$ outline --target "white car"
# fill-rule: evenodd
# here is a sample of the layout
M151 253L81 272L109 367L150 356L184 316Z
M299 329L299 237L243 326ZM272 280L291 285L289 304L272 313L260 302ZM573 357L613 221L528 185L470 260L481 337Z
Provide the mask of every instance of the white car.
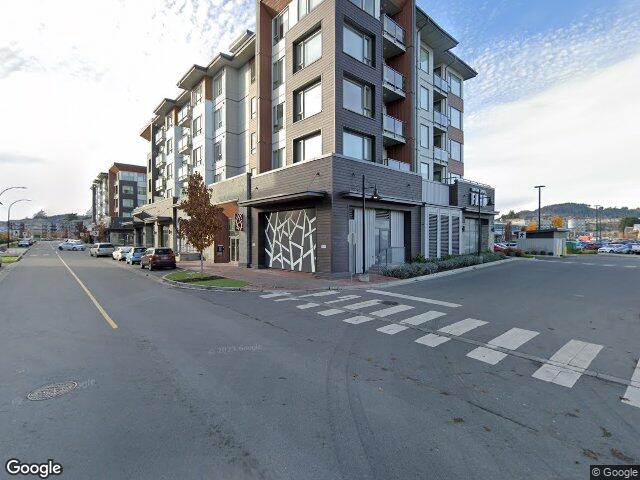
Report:
M123 261L126 259L126 255L131 251L132 247L128 246L124 246L122 247L116 247L112 254L112 257L114 260Z
M600 247L598 250L598 253L614 253L614 252L617 248L621 246L620 244L611 244Z
M114 246L110 243L95 243L90 249L90 256L100 257L101 256L111 256L114 251Z
M85 251L86 247L80 240L75 240L69 239L63 242L58 245L58 250L75 251Z

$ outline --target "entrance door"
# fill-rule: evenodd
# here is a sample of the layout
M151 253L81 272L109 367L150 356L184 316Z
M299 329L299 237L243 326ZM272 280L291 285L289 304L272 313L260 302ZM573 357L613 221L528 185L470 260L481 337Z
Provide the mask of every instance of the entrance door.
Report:
M238 263L239 261L239 237L230 237L229 250L230 258L230 262L233 262Z
M375 248L376 264L385 265L390 262L389 256L391 244L391 237L390 214L389 210L375 210Z

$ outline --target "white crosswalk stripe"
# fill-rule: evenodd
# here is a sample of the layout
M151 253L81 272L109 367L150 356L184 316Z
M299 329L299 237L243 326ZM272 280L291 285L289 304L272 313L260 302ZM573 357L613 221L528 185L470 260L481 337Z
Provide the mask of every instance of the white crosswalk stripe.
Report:
M290 295L290 293L288 292L272 292L272 293L261 295L259 296L262 298L268 299L273 298L285 296Z
M639 359L631 379L637 386L631 385L627 388L623 397L622 402L635 407L640 408L640 361Z
M371 307L372 306L379 305L383 301L379 299L371 299L373 300L368 300L349 305L344 306L342 307L348 310L355 310L363 308Z
M355 325L367 322L373 320L375 320L371 317L364 316L360 315L362 316L357 316L353 317L343 320L344 322Z
M462 306L459 304L419 297L392 292L380 290L366 290L370 293L387 296L424 303L427 303L454 308Z
M321 304L311 302L301 305L297 305L296 308L303 310L312 308L317 307Z
M513 328L488 342L489 345L504 348L510 350L515 350L539 334L538 332L517 328ZM468 357L493 365L497 364L507 356L507 354L487 347L478 347L467 354Z
M471 318L466 319L442 328L437 331L440 332L455 336L459 336L472 330L488 323L489 322ZM451 338L435 334L429 334L415 340L415 342L431 347L435 347L441 344L448 342Z
M330 309L326 310L317 312L319 315L326 316L331 316L343 313L343 310L337 309Z
M409 328L409 327L397 324L390 324L384 326L377 329L379 332L391 335L398 333L405 330Z
M408 305L404 305L400 304L400 305L393 306L383 309L372 312L369 314L381 318L383 318L394 314L413 309L414 307Z
M328 291L323 291L309 294L301 295L300 294L299 298L314 297L323 297L327 296L336 295L340 293L340 291L336 290L326 290Z
M285 298L280 298L273 300L276 302L296 301L299 301L299 298L295 297L289 297Z
M419 314L401 321L400 323L403 324L417 326L427 322L446 315L445 313L436 311L427 311L427 312Z
M541 380L567 387L571 389L603 347L600 345L575 340L571 340L553 355L550 359L551 363L546 363L535 372L532 376Z
M361 297L359 296L361 295L345 295L347 296L342 296L337 298L337 299L325 302L325 304L332 304L346 301L350 300L354 300Z

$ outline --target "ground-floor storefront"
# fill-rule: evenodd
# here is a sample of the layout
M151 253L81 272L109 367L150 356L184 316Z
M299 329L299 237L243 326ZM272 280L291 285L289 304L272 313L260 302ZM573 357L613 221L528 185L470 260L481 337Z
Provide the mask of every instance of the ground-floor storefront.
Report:
M457 255L464 252L464 246L460 239L464 236L464 229L462 209L454 207L434 206L428 205L424 207L424 214L423 255L427 258L441 258L450 255Z

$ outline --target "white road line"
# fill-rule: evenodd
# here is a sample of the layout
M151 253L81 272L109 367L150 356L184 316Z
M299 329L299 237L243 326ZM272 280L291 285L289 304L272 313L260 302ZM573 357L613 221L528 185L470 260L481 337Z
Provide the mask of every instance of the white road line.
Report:
M325 302L325 304L332 304L341 302L349 300L353 300L361 297L359 296L361 295L345 295L347 296L342 296L335 300Z
M504 348L510 350L515 350L539 334L539 332L517 328L513 328L488 342L488 345ZM478 347L467 354L468 357L493 365L495 365L505 358L508 354L486 347Z
M487 324L489 322L471 318L466 319L442 328L437 331L455 336L459 336L480 326ZM431 347L435 347L450 340L450 338L434 334L429 334L415 340L415 342Z
M359 324L367 322L373 320L373 318L372 317L362 316L357 316L342 320L347 323L354 324Z
M330 309L326 310L317 312L319 315L326 316L331 316L343 313L343 310L337 309Z
M409 327L397 324L390 324L385 326L384 326L377 329L379 332L391 335L395 334L408 329Z
M624 404L625 403L632 406L640 408L640 387L635 386L631 385L626 390L622 400ZM640 360L639 360L632 376L631 381L640 386Z
M628 265L624 266L624 268L637 268L637 266L635 265Z
M427 303L454 308L459 307L462 305L458 304L436 300L420 297L385 291L379 290L368 290L369 293L394 297L423 303Z
M393 306L383 309L372 312L369 314L377 317L382 318L398 313L409 310L413 309L414 307L407 305L400 304L400 305Z
M550 363L546 363L535 372L532 376L541 380L549 382L570 388L574 386L577 381L603 347L600 345L575 340L571 340L553 355L550 359Z
M259 296L266 299L280 297L290 295L290 293L288 292L275 292Z
M594 263L582 262L583 265L591 265L591 266L595 265Z
M429 321L446 315L445 313L436 311L428 311L412 317L411 317L401 321L400 323L409 325L418 326Z
M336 295L340 293L340 291L334 290L326 290L328 291L323 291L310 294L301 295L299 296L300 298L313 297L322 297L327 296Z
M296 308L303 310L313 308L318 306L321 304L315 303L308 303L301 305L297 305Z
M608 267L615 267L615 265L613 264L603 264L603 266Z
M273 300L276 302L296 301L300 301L299 298L295 297L288 297L286 298L281 298Z
M344 306L342 307L348 310L356 310L361 308L365 308L377 305L383 302L379 299L371 299L373 300L369 300L349 305Z

